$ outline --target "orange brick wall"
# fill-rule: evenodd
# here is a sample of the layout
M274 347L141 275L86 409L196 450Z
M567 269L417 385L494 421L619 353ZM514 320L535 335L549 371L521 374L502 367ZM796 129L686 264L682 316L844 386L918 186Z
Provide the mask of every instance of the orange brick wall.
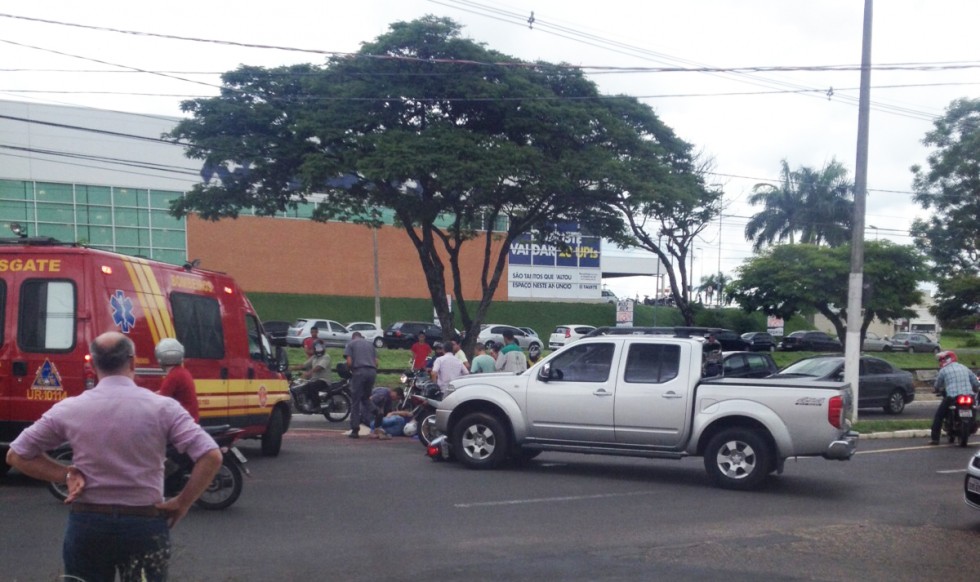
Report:
M225 272L233 276L246 292L262 292L374 297L373 248L371 230L364 226L333 222L319 223L309 220L276 219L244 216L234 220L226 219L211 223L189 214L186 221L188 259L201 259L201 268ZM378 231L378 252L381 296L389 297L430 298L416 250L403 229L387 226ZM464 297L477 300L481 296L479 271L483 258L481 241L464 242L461 260ZM506 271L495 295L496 300L507 300ZM451 292L452 284L448 262L444 257L447 290ZM494 246L494 254L501 247L498 241Z

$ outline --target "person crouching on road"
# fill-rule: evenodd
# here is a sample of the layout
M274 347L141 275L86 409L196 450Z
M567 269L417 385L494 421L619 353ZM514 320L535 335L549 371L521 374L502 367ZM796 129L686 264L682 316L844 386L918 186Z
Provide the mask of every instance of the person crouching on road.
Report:
M371 399L376 408L375 420L372 425L373 429L369 438L387 440L394 436L399 436L403 434L403 428L412 415L410 410L398 410L398 404L404 400L404 390L400 388L392 388L378 387L372 392Z
M360 332L353 332L351 341L345 346L344 355L352 375L350 380L352 402L350 420L351 431L348 437L353 438L359 438L360 424L369 425L376 412L374 405L370 399L375 383L378 365L378 360L375 348L372 342L366 340Z
M159 390L158 394L177 400L192 417L196 423L200 421L198 400L194 380L190 373L183 365L185 352L182 344L174 338L163 338L155 348L155 355L159 364L166 374Z
M65 502L71 506L64 538L63 553L65 578L90 582L113 581L118 570L122 582L166 580L171 549L169 529L175 526L213 480L223 460L216 443L177 401L135 385L135 349L132 340L118 332L107 332L97 337L89 347L98 380L96 387L57 403L10 444L6 463L27 475L42 480L67 484L68 494ZM178 496L163 501L164 461L168 443L196 460L188 482ZM67 468L44 453L67 442L73 449L73 465Z
M945 394L935 414L931 430L931 435L930 445L938 445L943 422L950 407L958 395L974 394L980 387L980 382L970 369L957 362L957 355L952 351L942 351L935 355L941 368L934 383L934 392Z

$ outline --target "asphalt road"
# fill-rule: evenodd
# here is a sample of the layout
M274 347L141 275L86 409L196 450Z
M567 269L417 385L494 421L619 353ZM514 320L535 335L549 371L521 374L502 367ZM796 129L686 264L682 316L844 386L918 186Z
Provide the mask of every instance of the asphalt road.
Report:
M243 446L253 473L239 502L224 512L193 510L174 532L173 581L318 580L694 580L976 580L973 557L980 544L980 514L961 500L965 466L976 448L928 447L909 439L865 440L853 461L790 460L764 491L744 493L710 487L700 459L666 461L545 453L526 467L477 473L453 463L435 463L425 458L419 442L404 438L382 441L348 439L321 419L298 418L278 458L262 458L254 441ZM60 571L60 548L66 511L42 486L13 472L0 481L0 521L4 526L0 555L0 580L56 580Z

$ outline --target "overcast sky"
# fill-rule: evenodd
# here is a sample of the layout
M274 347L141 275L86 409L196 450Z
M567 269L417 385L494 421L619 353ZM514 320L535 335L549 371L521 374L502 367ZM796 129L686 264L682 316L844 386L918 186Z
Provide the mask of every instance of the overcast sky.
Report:
M649 104L678 135L716 160L713 182L723 185L727 207L720 224L708 228L696 246L695 279L720 270L728 274L752 253L743 233L747 217L757 210L744 203L754 184L777 180L781 161L818 168L836 157L853 174L856 154L857 108L864 2L860 0L705 0L591 1L561 0L505 1L405 0L218 2L176 0L152 3L95 0L88 2L7 0L0 11L0 98L95 107L153 114L178 115L181 99L218 94L219 74L243 64L267 66L324 61L324 56L308 52L238 46L233 43L352 53L387 30L389 23L432 14L449 17L464 25L464 35L517 58L587 66L721 68L771 67L825 69L758 72L633 72L590 75L604 93L630 94ZM923 211L911 203L911 165L924 163L928 152L920 141L953 99L980 94L979 0L881 0L875 3L872 58L872 100L866 237L909 243L908 226ZM630 279L605 281L619 295L652 294L651 280ZM136 32L222 41L226 43L204 43L30 21L15 16ZM850 65L851 70L825 70Z

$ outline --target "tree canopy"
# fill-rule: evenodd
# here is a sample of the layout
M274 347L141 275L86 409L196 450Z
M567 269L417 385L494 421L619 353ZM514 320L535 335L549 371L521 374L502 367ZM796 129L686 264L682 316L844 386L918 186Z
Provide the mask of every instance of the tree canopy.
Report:
M212 178L172 205L177 216L193 211L209 221L236 216L244 207L266 216L306 203L315 204L314 220L340 220L379 226L379 209L390 209L417 251L434 306L446 332L455 325L446 300L447 278L443 256L448 257L452 288L465 330L477 331L500 281L511 241L531 231L542 241L557 241L557 223L578 223L584 230L622 240L623 216L613 203L626 191L638 199L673 195L675 175L689 172L689 148L645 106L628 97L605 98L575 67L523 62L461 37L458 23L430 16L415 21L392 23L389 31L353 55L330 58L324 66L309 64L269 69L245 66L224 75L221 96L183 102L183 109L192 114L170 134L188 144L188 156L203 160ZM461 288L460 246L475 239L484 249L481 274L482 296L475 316L470 314Z
M913 165L915 199L922 207L933 212L928 219L914 221L912 231L917 245L927 253L934 267L938 282L935 313L945 325L961 327L976 326L980 321L980 99L963 99L952 102L944 116L935 122L935 128L925 136L923 143L936 149L927 158L928 169Z
M846 312L850 258L850 246L828 247L798 244L775 246L748 260L738 269L736 279L727 286L727 294L746 311L762 311L767 314L787 318L798 313L822 313L833 325L842 344L846 341ZM897 245L888 241L866 242L863 305L864 310L861 333L862 342L868 326L875 317L884 322L915 315L911 307L923 300L917 284L929 278L924 258L914 247Z
M760 250L763 246L784 241L794 244L799 233L799 242L803 244L825 244L836 246L849 242L853 208L853 185L844 166L834 159L818 171L804 166L791 171L788 162L782 160L779 186L766 183L757 184L748 200L753 205L763 204L763 210L751 217L745 228L746 239L752 241L755 250Z

